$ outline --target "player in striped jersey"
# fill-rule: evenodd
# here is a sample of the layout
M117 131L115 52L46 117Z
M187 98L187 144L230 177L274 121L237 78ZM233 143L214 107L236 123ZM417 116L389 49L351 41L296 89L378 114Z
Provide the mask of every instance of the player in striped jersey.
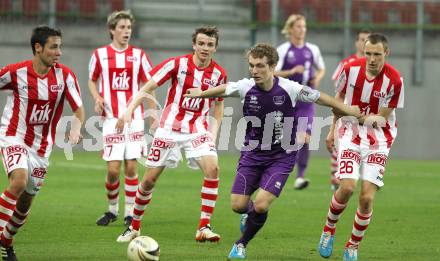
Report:
M343 68L346 64L364 56L364 52L363 50L365 42L367 38L371 32L369 30L363 29L358 32L355 43L356 52L340 61L332 76L332 80L334 81L336 86L337 79ZM331 185L331 189L335 192L339 185L339 179L336 178L335 173L336 175L338 165L337 160L337 152L334 146L334 141L330 144L326 144L328 150L331 154L331 168L330 175L331 179L330 181ZM331 139L326 139L329 140Z
M201 192L201 214L195 238L198 242L210 241L215 242L220 240L220 235L211 231L210 220L214 210L218 195L219 171L215 141L220 123L223 116L223 99L215 99L189 98L183 96L189 88L211 89L227 81L225 70L212 59L218 45L218 31L216 27L208 26L196 29L192 36L193 47L194 53L168 59L157 66L151 72L152 78L147 84L143 86L140 92L129 106L125 117L120 120L119 129L123 126L124 122L130 121L130 115L141 102L143 94L151 94L158 86L163 85L166 81L171 80L167 95L165 107L160 118L160 123L153 140L146 163L148 168L145 173L136 195L133 219L131 226L118 237L117 242L126 242L131 240L139 234L140 224L144 211L152 196L152 191L160 175L166 167L176 167L181 158L180 149L183 148L190 167L195 168L199 167L203 171L204 179ZM207 117L212 104L214 103L214 115L215 121L208 127Z
M397 134L397 123L394 109L403 107L404 101L404 88L403 81L398 71L385 61L389 53L388 41L384 35L373 33L368 36L364 49L365 58L358 59L345 65L338 78L336 98L348 105L355 105L359 107L364 116L360 118L359 124L342 119L332 125L328 137L328 143L333 143L334 135L338 135L338 169L337 176L341 180L339 188L332 197L326 223L319 244L319 251L321 256L328 257L332 254L335 229L338 221L356 187L358 178L362 180L358 206L355 216L351 237L346 243L344 253L344 260L357 260L358 248L361 241L370 222L373 210L372 206L376 191L384 185L383 180L389 152Z
M148 73L152 67L148 57L143 50L129 44L135 17L128 11L115 11L108 16L107 25L112 42L106 46L96 49L90 60L89 71L89 90L95 101L95 111L104 117L103 128L104 147L102 157L107 163L108 168L105 185L109 205L108 210L96 221L97 225L106 226L117 219L119 211L119 177L122 161L124 164L125 176L124 180L125 200L124 223L128 226L132 220L135 195L138 184L137 167L137 160L143 155L144 143L144 135L143 106L139 106L132 115L133 120L130 128L126 127L122 133L117 133L115 127L118 118L125 113L129 100L139 92L140 86L147 82L150 77ZM99 85L99 92L96 90Z
M61 55L61 31L45 26L34 27L31 39L31 45L34 59L8 65L0 70L0 91L9 90L5 107L2 115L0 127L0 147L3 164L9 180L9 184L0 197L0 248L2 260L17 260L12 245L13 237L25 222L34 198L42 187L49 164L49 159L55 137L57 125L63 111L64 100L67 100L74 113L75 119L70 132L69 139L72 144L78 143L81 137L80 128L84 119L84 112L80 95L80 89L74 73L67 67L59 63Z

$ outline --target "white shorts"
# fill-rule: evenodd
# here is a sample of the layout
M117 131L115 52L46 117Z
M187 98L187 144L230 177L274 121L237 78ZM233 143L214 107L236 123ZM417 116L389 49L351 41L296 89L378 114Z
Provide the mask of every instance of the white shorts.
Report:
M28 194L32 195L36 195L40 190L44 183L45 178L49 164L48 158L42 157L39 156L36 151L32 150L26 145L16 145L19 143L12 144L8 142L4 142L0 148L1 150L1 155L4 168L8 176L13 170L21 168L26 169L28 174L28 178L27 185L25 190Z
M182 133L164 129L159 127L156 131L150 148L146 163L147 167L166 167L175 168L182 159L181 148L185 151L185 157L187 158L189 168L198 169L197 160L203 156L217 156L215 144L210 133L209 132L197 133Z
M133 120L131 124L129 129L127 124L124 128L123 133L119 134L117 133L115 127L118 119L105 119L103 123L103 131L104 147L102 157L105 161L121 161L127 159L136 159L141 158L144 154L145 143L144 140L144 120Z
M368 181L380 187L384 185L383 179L388 156L390 149L385 146L382 146L376 149L372 150L369 145L361 141L360 145L353 144L350 138L342 137L344 138L339 139L338 154L338 172L335 174L337 178L342 179L348 178L357 180L359 179Z

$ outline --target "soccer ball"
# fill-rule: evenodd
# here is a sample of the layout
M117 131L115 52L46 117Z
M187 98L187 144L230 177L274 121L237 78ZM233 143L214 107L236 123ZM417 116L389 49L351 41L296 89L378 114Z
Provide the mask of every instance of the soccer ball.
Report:
M146 236L139 236L134 239L129 243L127 251L128 260L133 261L155 261L159 260L160 249L158 244L153 238Z

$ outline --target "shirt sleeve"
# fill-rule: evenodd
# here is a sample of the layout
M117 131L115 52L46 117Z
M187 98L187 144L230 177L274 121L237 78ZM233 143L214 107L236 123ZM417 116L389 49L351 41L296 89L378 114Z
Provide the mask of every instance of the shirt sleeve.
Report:
M338 77L337 81L335 82L335 86L336 92L339 92L344 94L346 93L347 81L347 73L348 71L346 67L344 66L343 70L341 72Z
M243 100L247 92L252 86L253 85L251 80L246 78L235 82L228 82L227 85L225 92L225 93L227 96L235 94L237 94L239 95L241 100Z
M384 107L391 108L403 108L404 104L404 85L403 80L401 77L390 89L390 90L387 95L385 105Z
M325 64L319 48L318 46L314 46L317 48L314 48L313 52L314 56L314 66L318 69L320 70L325 69Z
M277 64L275 68L275 71L281 71L284 64L285 57L287 53L288 49L288 45L284 44L282 44L277 48L277 52L279 57Z
M10 66L6 66L6 67L0 69L0 90L12 89L13 88L12 83L11 85L12 79L11 74L12 74Z
M318 100L320 96L320 92L317 90L316 90L304 85L300 91L298 95L298 100L305 102L313 103L317 101Z
M147 82L151 77L152 76L148 73L152 70L152 64L149 58L145 53L143 50L141 53L141 61L139 73L139 80L142 82Z
M171 58L169 59L164 61L158 65L152 70L150 74L152 78L159 86L161 85L169 79L171 78L177 67L176 63L177 63L175 58Z
M73 72L68 72L68 74L66 80L66 86L67 84L66 93L66 97L72 110L72 111L76 111L78 108L82 106L82 103L80 89L78 82L75 75L74 76Z
M97 51L95 51L91 57L89 64L89 79L93 81L97 81L101 74L102 68L99 59Z

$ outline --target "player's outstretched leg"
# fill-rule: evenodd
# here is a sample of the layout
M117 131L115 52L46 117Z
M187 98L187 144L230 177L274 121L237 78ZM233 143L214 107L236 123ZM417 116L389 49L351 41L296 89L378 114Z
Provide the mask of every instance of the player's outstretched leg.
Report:
M229 261L230 260L235 259L245 259L246 257L246 248L243 244L239 243L240 244L234 244L228 256Z

